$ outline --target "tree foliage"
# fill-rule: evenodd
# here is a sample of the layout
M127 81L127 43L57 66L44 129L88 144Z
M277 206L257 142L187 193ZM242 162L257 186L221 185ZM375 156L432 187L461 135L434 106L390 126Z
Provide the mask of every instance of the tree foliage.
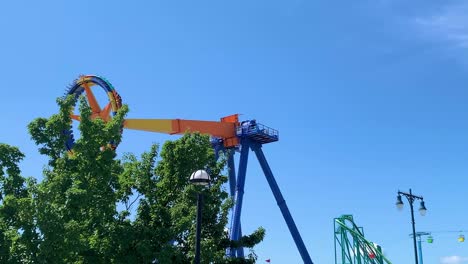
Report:
M154 145L139 157L126 153L121 159L117 158L115 147L120 143L122 126L128 108L124 105L108 123L100 119L91 119L91 110L83 98L79 102L81 118L78 128L81 135L76 141L72 151L67 151L64 146L68 138L71 121L69 113L76 101L73 97L57 100L61 111L49 118L39 118L30 123L28 128L33 140L39 147L39 152L49 158L48 165L44 168L42 181L37 183L35 179L22 177L18 164L24 156L18 149L4 144L0 144L0 263L191 263L194 257L196 206L197 193L202 193L204 198L202 221L202 263L255 263L256 257L253 252L245 259L226 259L225 254L226 248L242 246L252 248L263 239L265 231L261 228L237 242L231 242L225 229L228 219L228 213L233 204L224 188L227 178L223 174L225 167L225 159L216 160L208 137L200 134L187 134L177 140L165 142L163 146ZM189 174L199 169L206 169L213 180L208 188L201 188L188 183Z
M36 231L35 220L35 208L32 194L35 187L35 181L31 178L27 179L21 176L18 164L24 157L24 154L19 151L18 148L4 144L0 144L0 263L33 263L38 252L38 235Z

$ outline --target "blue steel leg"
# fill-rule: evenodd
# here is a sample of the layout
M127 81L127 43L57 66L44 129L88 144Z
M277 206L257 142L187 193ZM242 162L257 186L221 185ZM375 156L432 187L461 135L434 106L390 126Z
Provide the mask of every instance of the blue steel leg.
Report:
M233 151L229 151L228 158L229 179L230 185L230 192L231 196L234 200L235 197L236 179L235 167L234 162L234 151L232 150ZM242 247L237 249L237 257L239 257L243 258L244 256L244 248ZM238 237L240 238L242 237L242 233L241 222L239 222L239 228L238 233L239 231ZM230 249L228 249L228 252L230 252ZM231 222L231 226L232 228L232 224ZM230 255L230 253L227 254Z
M421 241L421 236L418 236L418 241L417 239L418 244L418 248L419 260L419 264L423 264L422 248Z
M244 248L242 247L238 247L236 253L237 253L237 257L240 258L244 258ZM243 237L242 236L241 223L239 223L239 227L238 234L239 239Z
M249 150L249 142L245 139L241 139L241 154L239 164L239 169L237 182L236 189L234 211L233 220L233 224L231 230L230 239L233 241L238 241L240 238L240 219L242 207L243 198L245 181ZM231 249L230 256L234 257L237 250Z
M226 153L227 151L228 157L227 163L228 167L228 173L229 179L230 195L234 202L235 195L236 179L235 170L234 155L234 151L232 150L228 150L224 152ZM233 230L234 208L232 210L232 215L230 227L229 234L233 234ZM231 248L227 248L226 250L226 254L227 256L231 256L231 252L232 252Z
M228 158L227 163L228 167L229 181L230 193L231 197L234 197L235 195L236 181L236 176L234 158L234 150L227 150Z
M261 144L251 144L251 148L255 153L264 173L272 191L283 216L286 222L288 227L297 247L302 258L305 264L313 264L313 263L306 248L298 230L288 208L279 188L277 183L269 166L261 148Z
M227 151L228 158L227 162L228 166L229 184L231 197L234 201L235 197L236 183L236 175L234 159L234 154L235 154L234 150L228 150L224 152L226 153ZM237 256L242 257L244 256L243 248L240 249L241 252L238 251ZM242 237L242 234L241 223L239 223L239 237ZM229 247L226 251L226 256L231 256L231 250ZM234 216L231 219L231 229L229 233L231 234L233 231L232 229ZM232 211L232 217L234 214L234 207Z

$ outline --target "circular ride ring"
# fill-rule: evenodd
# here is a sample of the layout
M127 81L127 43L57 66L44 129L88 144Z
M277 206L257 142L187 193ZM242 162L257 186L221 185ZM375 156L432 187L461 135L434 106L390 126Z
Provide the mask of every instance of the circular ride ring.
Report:
M75 80L67 91L66 96L73 95L77 98L84 92L89 105L92 110L91 119L100 118L105 121L109 121L113 115L115 115L122 105L122 101L120 96L109 82L103 78L99 76L91 75L84 75ZM103 108L101 108L94 95L91 88L95 85L101 87L106 93L110 102ZM72 130L71 129L65 133L69 136L66 142L66 147L68 151L71 151L75 142L73 136ZM80 115L72 113L71 118L75 120L80 121Z

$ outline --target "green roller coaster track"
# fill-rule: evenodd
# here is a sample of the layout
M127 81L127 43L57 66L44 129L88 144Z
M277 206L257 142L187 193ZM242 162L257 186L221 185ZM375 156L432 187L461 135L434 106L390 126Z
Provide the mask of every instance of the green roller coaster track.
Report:
M335 264L392 264L382 253L381 247L365 239L364 235L363 228L358 226L354 223L352 215L343 215L340 217L334 219L334 238L335 250Z

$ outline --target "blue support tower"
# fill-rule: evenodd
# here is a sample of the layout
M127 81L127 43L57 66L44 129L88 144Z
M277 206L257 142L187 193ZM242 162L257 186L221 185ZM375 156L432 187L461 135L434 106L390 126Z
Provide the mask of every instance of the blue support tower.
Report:
M293 238L303 260L307 264L313 264L295 223L292 217L285 201L282 195L278 185L269 166L261 148L261 144L256 143L251 145L252 150L254 151L260 164L271 189L285 221Z
M236 175L234 159L234 151L232 150L228 150L227 152L228 160L227 158L228 171L229 179L230 195L234 202L235 199L237 182L236 178ZM244 252L243 248L239 248L237 251L237 257L242 257L244 256ZM239 227L238 233L239 231L238 237L241 238L242 236L242 231L241 224L239 221ZM236 253L233 248L233 251L229 248L226 255L231 256L231 252ZM231 233L233 229L234 231L232 224L233 226L233 217L231 220ZM233 211L232 215L234 215L234 208ZM232 239L232 235L230 238Z
M227 151L228 157L227 161L228 169L229 182L230 192L231 197L234 198L235 194L236 184L236 174L234 160L234 151Z
M215 154L216 161L219 159L219 153L222 151L227 158L228 174L230 195L234 202L236 199L236 190L242 190L241 192L237 192L237 195L243 195L243 187L239 188L237 184L236 172L235 167L234 156L235 152L239 148L233 148L227 149L225 148L221 139L212 136L211 141ZM238 237L239 240L242 236L242 230L240 220L238 226L238 230L239 231L235 232L233 226L234 223L235 207L232 210L232 215L230 227L230 233L229 235L231 240L234 240L234 236ZM244 258L244 248L243 247L235 249L228 248L226 251L226 256ZM242 210L240 206L238 210Z
M240 238L240 220L242 207L244 190L246 174L249 151L248 139L244 138L246 139L241 139L241 153L239 165L238 176L235 195L235 202L234 209L233 222L231 230L230 239L233 241L238 241ZM231 249L231 257L235 257L236 252L240 253L241 250L237 249Z
M289 229L294 241L305 264L313 264L311 259L294 221L266 159L261 148L263 144L278 141L278 131L257 123L255 120L242 122L236 131L241 143L241 153L237 178L235 197L235 204L232 221L230 237L232 241L237 241L241 238L240 221L244 190L248 158L249 148L254 151L260 164L283 216ZM235 257L237 252L237 257L243 257L243 249L230 249L230 256Z
M420 235L417 242L418 244L418 250L419 260L419 264L423 264L422 249L422 244Z

